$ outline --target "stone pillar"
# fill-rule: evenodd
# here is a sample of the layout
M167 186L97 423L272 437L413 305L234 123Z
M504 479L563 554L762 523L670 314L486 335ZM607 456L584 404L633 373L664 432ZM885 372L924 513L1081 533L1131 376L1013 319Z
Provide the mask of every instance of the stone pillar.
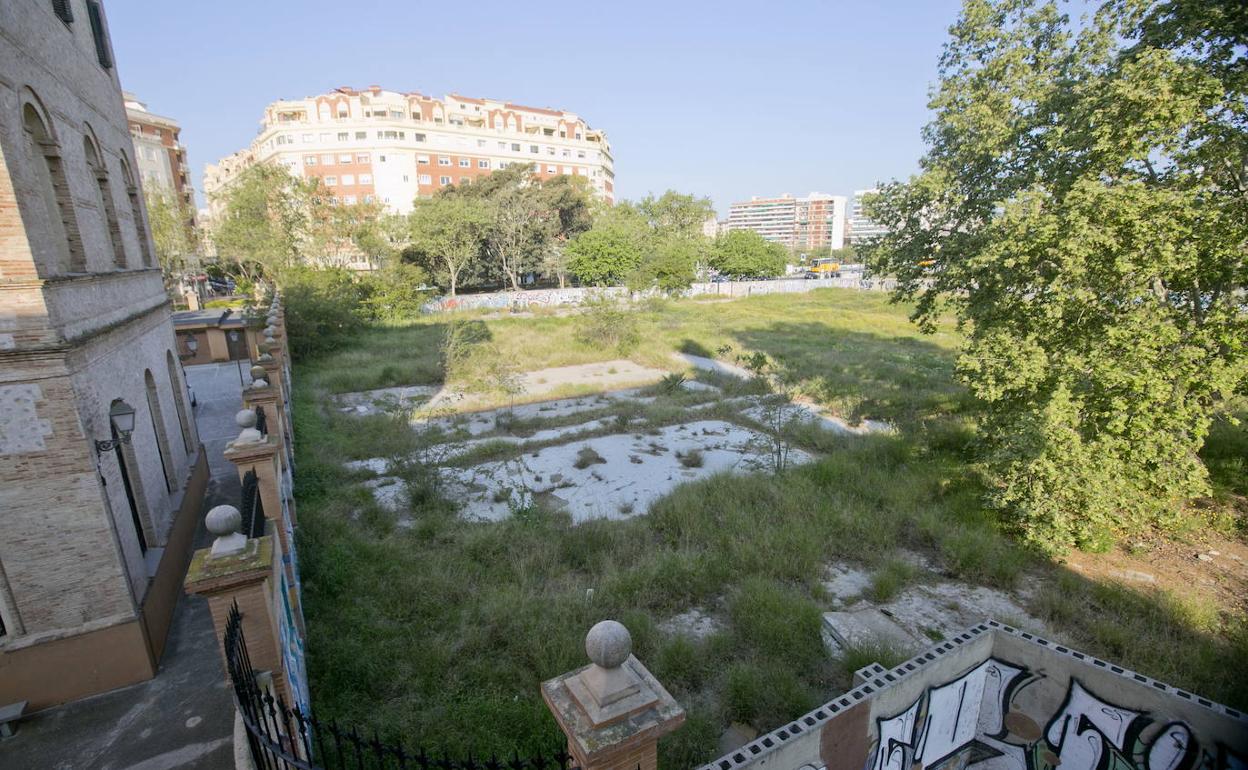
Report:
M201 309L202 305L198 291L194 289L188 289L184 294L184 298L187 304L187 309L191 311L196 311Z
M208 327L206 331L209 352L212 362L224 362L229 360L229 350L224 330L218 327Z
M685 712L665 689L631 653L631 638L626 628L618 622L607 620L595 625L586 636L586 648L591 665L542 683L543 698L568 739L568 750L580 770L657 770L657 739L683 724Z
M252 665L258 671L270 671L276 692L288 703L292 702L293 689L285 669L277 605L272 598L280 579L278 569L281 562L281 544L271 536L249 539L240 532L241 516L237 508L223 504L209 511L205 520L209 532L217 536L212 546L194 552L184 583L186 593L207 598L218 644L224 660L222 641L230 608L237 602L241 615L243 631Z

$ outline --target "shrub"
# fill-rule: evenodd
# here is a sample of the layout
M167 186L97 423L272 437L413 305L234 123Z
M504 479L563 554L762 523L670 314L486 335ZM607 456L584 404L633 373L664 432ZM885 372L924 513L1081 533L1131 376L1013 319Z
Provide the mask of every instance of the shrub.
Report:
M381 270L366 277L364 281L368 291L366 306L372 317L385 321L403 321L413 319L419 315L423 306L434 291L431 287L428 273L418 265L394 261Z
M622 355L626 355L640 344L641 338L636 317L633 313L609 302L601 302L588 305L587 310L580 316L577 334L577 340L588 346L599 348L612 348Z
M350 271L339 268L321 269L295 268L285 272L280 280L284 291L285 315L292 357L306 358L337 349L369 320L370 314L365 304L369 288Z

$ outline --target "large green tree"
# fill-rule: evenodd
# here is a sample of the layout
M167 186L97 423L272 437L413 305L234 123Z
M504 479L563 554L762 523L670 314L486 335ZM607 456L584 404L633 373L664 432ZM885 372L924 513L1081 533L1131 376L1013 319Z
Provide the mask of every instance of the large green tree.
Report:
M1245 382L1248 333L1245 298L1248 227L1248 69L1243 54L1248 18L1241 4L1225 0L1111 0L1084 24L1076 25L1054 3L1035 0L967 0L941 58L921 174L904 184L886 185L869 208L890 233L868 248L872 269L898 277L897 299L914 300L916 322L929 331L947 310L956 315L968 337L957 368L985 408L980 427L992 498L1033 542L1048 550L1103 546L1124 533L1174 522L1187 499L1206 492L1206 475L1197 455L1218 402Z
M710 199L679 193L673 190L668 190L659 196L648 195L633 205L638 212L646 218L652 231L659 237L701 237L703 224L715 215Z
M717 237L711 250L710 265L723 274L744 277L769 277L783 273L789 254L783 245L768 241L756 232L747 230L734 230Z
M647 246L649 235L647 222L630 204L623 203L602 211L591 229L577 236L568 244L569 270L583 283L602 286L621 284L637 269Z
M309 192L307 184L290 173L283 165L263 163L251 166L240 173L220 194L223 213L210 235L221 258L238 263L244 276L251 280L259 278L273 279L283 271L299 263L308 234L309 212Z
M198 235L194 223L194 213L190 205L178 196L163 190L148 188L144 194L150 231L158 260L167 285L171 285L175 276L185 269L194 258L198 250Z
M493 214L487 202L474 197L438 195L428 199L418 199L409 218L411 244L424 258L420 260L431 266L439 283L445 286L452 297L456 295L462 276L480 259L493 222Z

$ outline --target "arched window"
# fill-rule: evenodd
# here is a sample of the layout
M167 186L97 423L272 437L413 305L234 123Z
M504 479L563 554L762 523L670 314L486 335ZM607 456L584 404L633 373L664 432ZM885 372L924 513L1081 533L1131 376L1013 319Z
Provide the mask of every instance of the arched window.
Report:
M122 177L130 207L136 235L144 265L148 267L154 267L155 263L149 241L144 219L139 190L123 151L121 155L121 165Z
M174 473L171 463L170 450L156 385L150 370L145 370L145 378L146 392L152 426L156 441L167 489L171 494L176 488L174 481Z
M172 351L167 351L167 364L170 383L178 416L185 450L189 454L192 450L192 431L189 417L182 391L179 370Z
M33 102L27 101L23 106L23 127L46 212L49 240L54 253L54 260L46 266L48 273L69 272L86 272L85 253L78 228L71 194L59 148L52 133L51 126Z
M108 177L106 164L92 137L89 128L84 136L84 152L87 162L95 177L96 201L103 219L112 250L112 257L114 266L122 269L126 268L124 247Z

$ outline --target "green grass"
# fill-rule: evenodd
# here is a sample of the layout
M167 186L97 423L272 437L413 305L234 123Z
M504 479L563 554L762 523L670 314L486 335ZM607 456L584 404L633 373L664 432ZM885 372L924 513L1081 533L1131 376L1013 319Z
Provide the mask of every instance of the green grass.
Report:
M418 456L423 442L400 414L362 418L319 407L334 392L439 382L439 347L447 316L369 330L345 350L297 366L294 378L299 528L311 684L317 713L454 753L552 749L562 740L539 695L538 683L584 664L583 635L594 622L612 616L632 631L635 653L689 711L687 725L660 743L663 766L685 767L714 758L718 734L733 720L770 730L845 689L854 669L871 662L896 663L897 652L881 648L854 650L839 663L825 655L820 638L824 566L835 559L878 568L871 592L881 599L895 595L916 577L896 555L899 547L923 553L950 575L975 584L1011 588L1025 575L1043 584L1035 611L1071 644L1228 703L1248 705L1244 622L1159 594L1093 584L1024 552L1002 533L1002 523L980 505L983 490L972 466L974 408L951 374L957 338L950 328L922 337L885 297L864 292L823 291L720 303L689 301L654 303L637 312L640 342L629 356L640 363L674 369L673 349L765 355L787 372L797 391L847 416L889 419L902 428L897 435L848 438L798 431L792 439L820 458L776 476L717 476L680 487L639 518L572 525L567 516L532 506L497 524L460 521L425 465L409 461L397 471L412 494L411 529L401 531L341 465L347 459ZM578 342L578 317L477 318L496 346L528 369L609 360L619 354ZM674 391L650 406L612 405L601 414L669 422L705 396ZM662 620L695 607L719 617L723 629L701 640L672 638L658 630ZM481 446L481 457L504 458L515 449L500 443ZM740 393L759 387L698 375ZM1233 450L1222 450L1223 464L1237 463Z

